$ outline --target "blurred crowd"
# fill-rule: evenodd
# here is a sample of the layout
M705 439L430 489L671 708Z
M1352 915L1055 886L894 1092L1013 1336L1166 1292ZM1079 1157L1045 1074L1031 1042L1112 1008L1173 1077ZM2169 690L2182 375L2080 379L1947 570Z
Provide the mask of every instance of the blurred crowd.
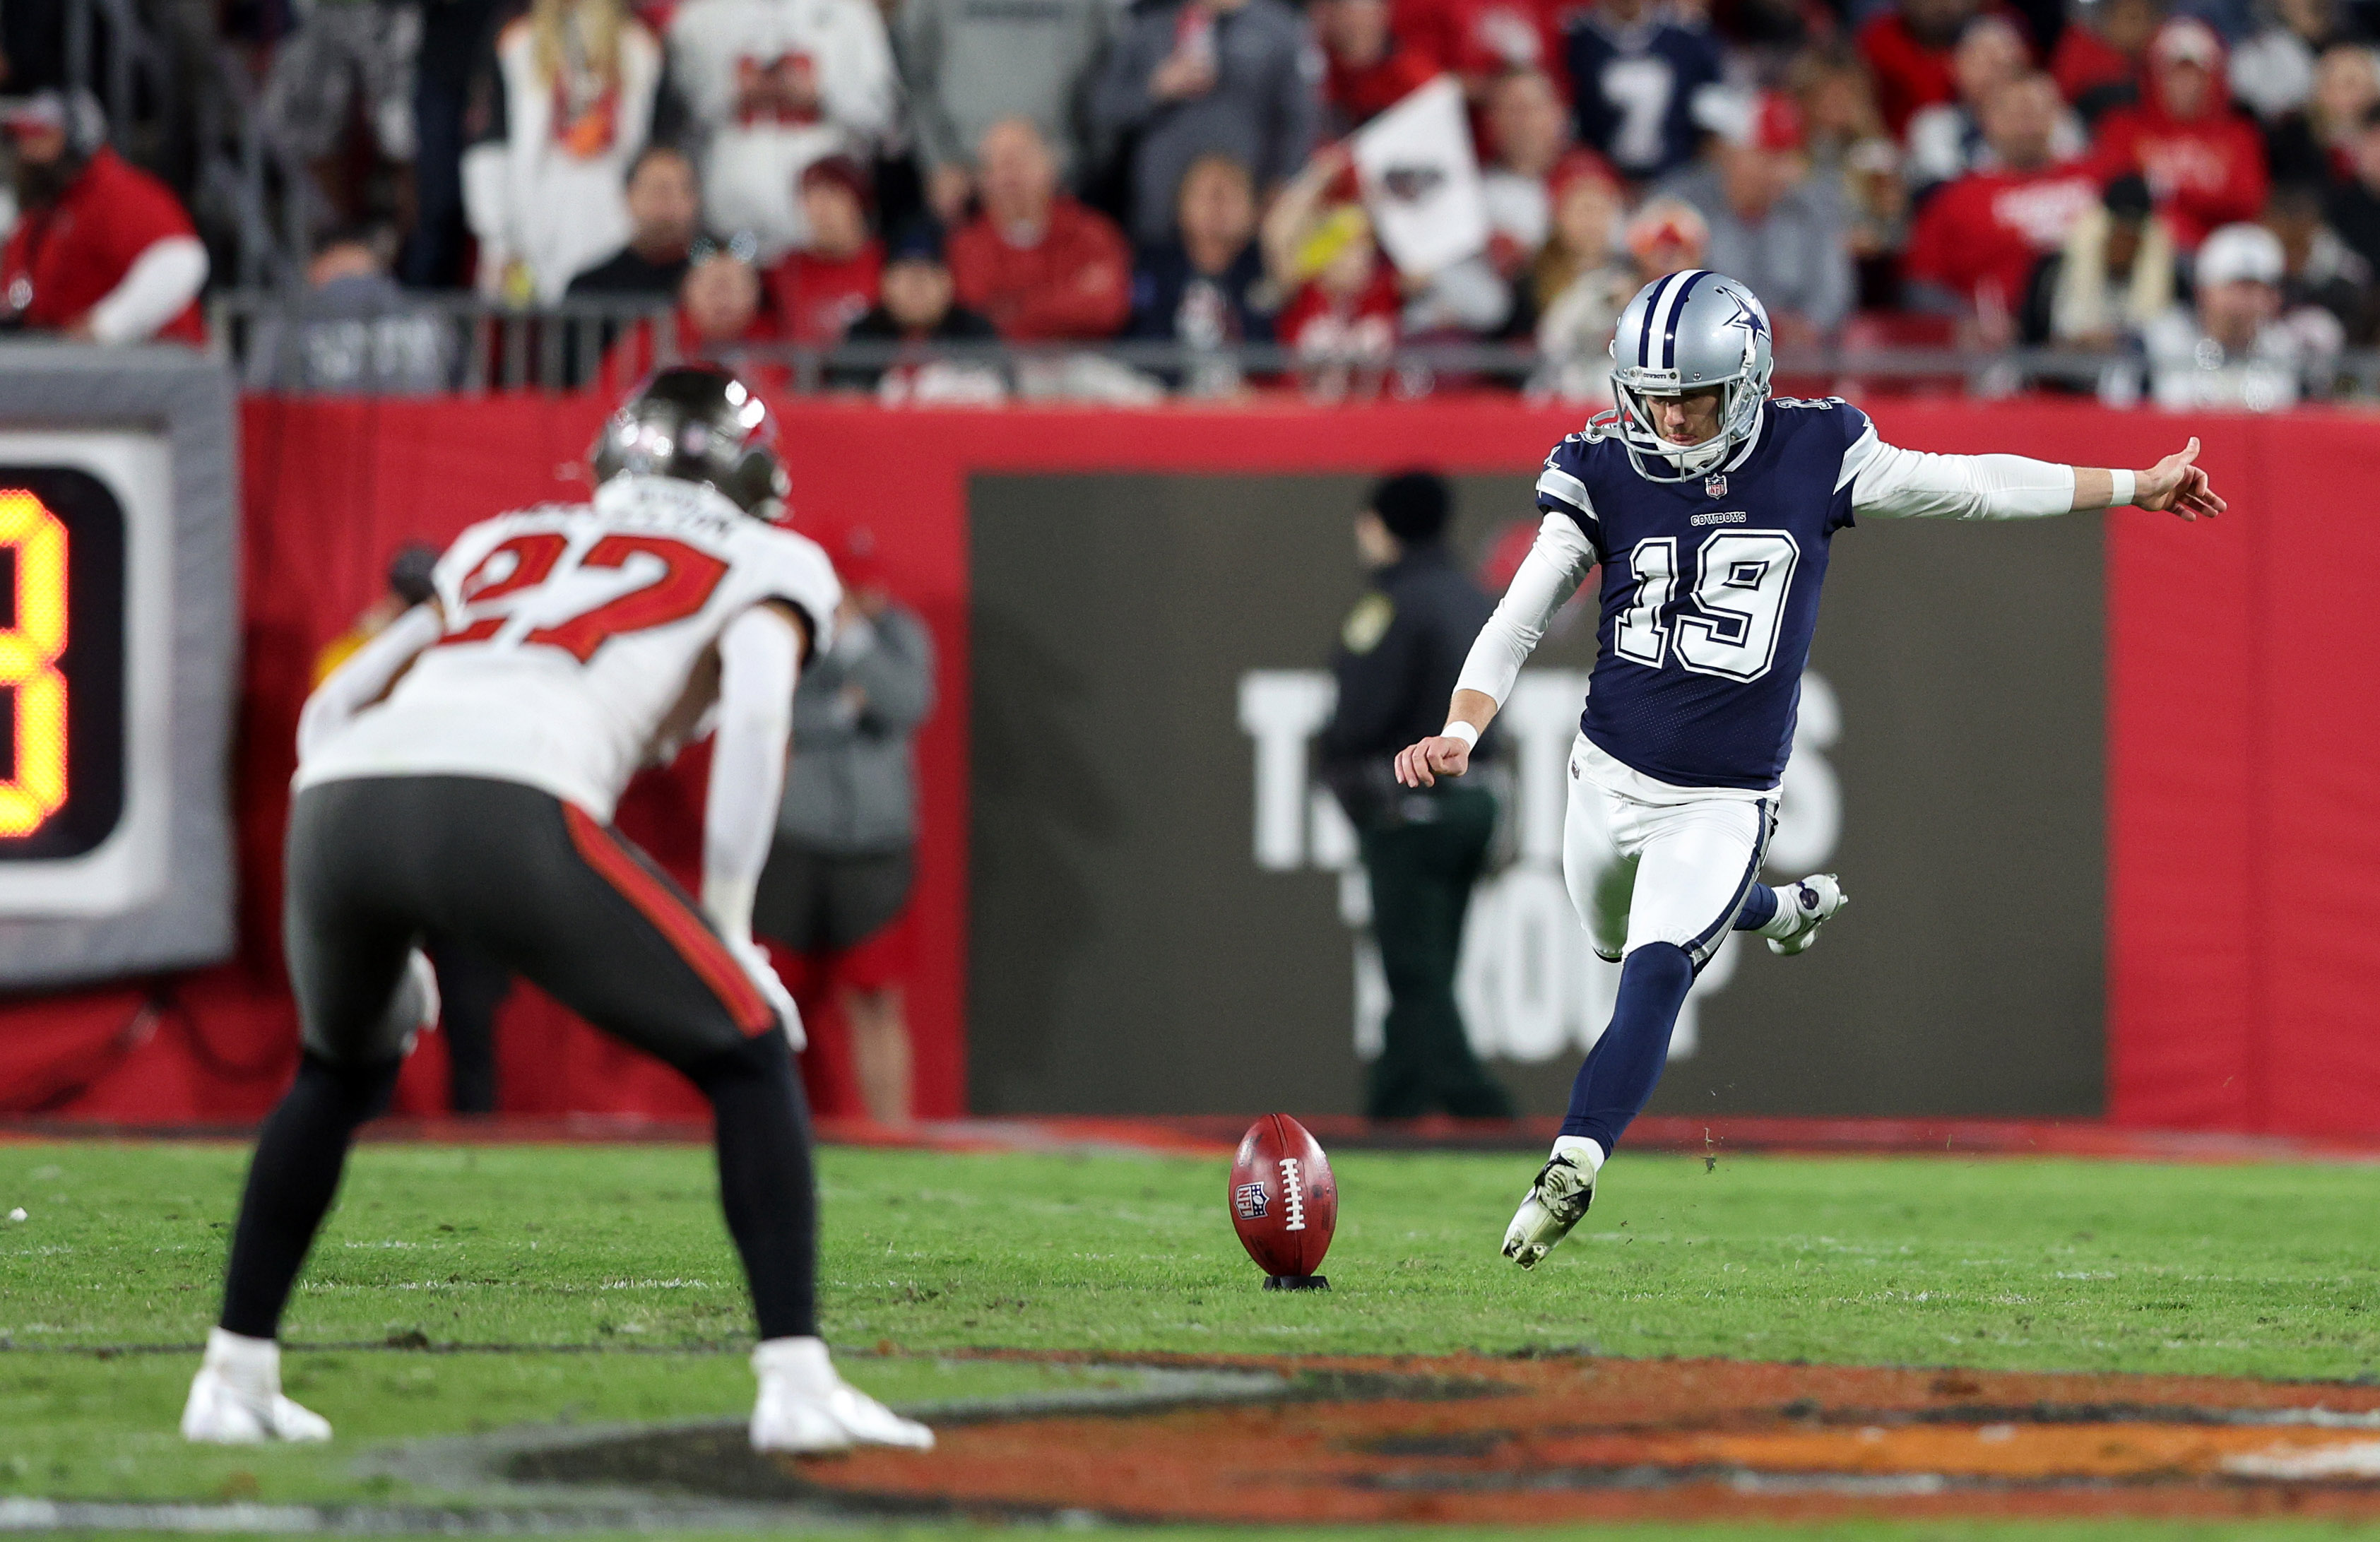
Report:
M1315 389L1373 391L1401 343L1534 343L1534 392L1595 401L1607 392L1605 351L1619 309L1641 283L1688 265L1726 271L1766 298L1779 345L2052 346L2104 354L2095 388L2105 399L2277 407L2336 388L2335 358L2375 341L2380 229L2380 0L146 0L187 13L195 3L250 65L264 128L312 181L311 289L355 315L394 314L408 292L463 289L524 310L595 296L673 305L681 353L761 343L884 345L831 370L827 384L900 401L1243 390L1233 344L1277 343ZM15 67L20 40L0 35L11 61L1 115L18 207L0 269L0 299L15 325L111 339L196 335L206 253L166 184L115 154L91 102ZM1400 261L1384 205L1453 177L1485 215L1468 253ZM1448 79L1461 109L1406 182L1365 162L1365 139ZM1088 348L1002 364L939 343L1088 344L1118 338L1184 345L1186 364L1140 369ZM381 330L367 342L439 380L438 337Z

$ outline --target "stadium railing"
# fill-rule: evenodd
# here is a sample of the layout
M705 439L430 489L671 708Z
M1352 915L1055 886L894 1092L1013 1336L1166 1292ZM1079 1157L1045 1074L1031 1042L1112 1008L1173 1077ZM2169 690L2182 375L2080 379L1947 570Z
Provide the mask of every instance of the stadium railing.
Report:
M241 289L211 299L212 345L247 388L302 395L554 392L624 385L648 368L676 362L683 356L672 306L665 299L576 299L536 310L513 309L468 293L415 292L369 313L319 308L302 295ZM939 363L985 382L978 397L1133 405L1168 397L1220 398L1254 386L1293 390L1311 399L1412 399L1448 390L1504 390L1540 398L1558 396L1556 363L1527 343L1418 342L1364 357L1317 356L1266 343L1206 347L1170 341L1112 340L1093 344L1028 345L851 342L829 347L745 342L702 351L796 395L872 390L875 379L894 367ZM2145 398L2146 363L2137 352L2027 346L1994 351L1896 346L1826 346L1779 348L1777 383L1782 393L1913 392L1994 399L2038 390L2090 395L2117 407ZM2304 388L2307 399L2380 398L2380 348L2342 354ZM964 390L918 400L968 399Z

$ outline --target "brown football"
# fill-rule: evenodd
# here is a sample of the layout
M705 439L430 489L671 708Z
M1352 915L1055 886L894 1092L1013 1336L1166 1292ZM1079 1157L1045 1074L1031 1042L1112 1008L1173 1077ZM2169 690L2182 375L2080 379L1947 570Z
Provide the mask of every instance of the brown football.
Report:
M1309 1132L1296 1119L1279 1113L1264 1116L1249 1128L1239 1146L1231 1169L1229 1200L1233 1227L1249 1255L1269 1276L1295 1278L1318 1273L1335 1230L1338 1195L1327 1157Z

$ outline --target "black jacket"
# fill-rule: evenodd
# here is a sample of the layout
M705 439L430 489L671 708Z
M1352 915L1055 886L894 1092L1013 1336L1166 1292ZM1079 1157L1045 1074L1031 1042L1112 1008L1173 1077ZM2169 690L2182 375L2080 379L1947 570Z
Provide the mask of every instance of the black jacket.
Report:
M1332 663L1339 688L1336 710L1319 737L1321 772L1352 819L1360 825L1373 821L1395 794L1390 763L1397 751L1442 729L1457 677L1475 639L1493 611L1493 601L1454 561L1443 542L1409 548L1397 563L1379 571L1347 619ZM1493 743L1483 739L1478 758L1493 755Z

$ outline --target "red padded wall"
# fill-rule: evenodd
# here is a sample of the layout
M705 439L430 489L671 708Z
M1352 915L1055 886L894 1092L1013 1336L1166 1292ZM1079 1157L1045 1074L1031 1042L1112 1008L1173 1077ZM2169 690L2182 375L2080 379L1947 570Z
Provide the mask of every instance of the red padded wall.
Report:
M2347 413L2183 420L2074 405L1878 403L1886 437L1916 447L2143 466L2195 431L2235 513L2210 528L2127 510L2107 520L2107 657L2109 693L2109 1116L2123 1123L2343 1135L2380 1132L2380 666L2368 576L2380 571L2380 516L2354 473L2380 457L2380 421ZM311 658L376 594L388 552L407 538L443 541L465 523L507 505L584 492L574 469L603 404L528 397L468 402L249 401L244 415L247 686L240 726L242 953L231 965L188 977L0 1005L0 1108L137 1120L251 1119L270 1104L294 1065L294 1029L278 953L279 852L292 735ZM1573 416L1483 398L1370 407L892 413L831 402L789 405L784 423L802 522L816 528L868 521L883 536L893 587L929 617L942 650L941 703L920 745L925 808L914 1008L923 1111L955 1114L963 1098L967 753L965 478L976 470L1362 471L1420 462L1460 471L1528 471ZM598 1038L549 1002L523 996L508 1011L502 1052L506 1104L520 1111L689 1114L698 1105L667 1070ZM697 775L644 782L623 807L622 823L683 871L694 859ZM436 1107L436 1048L408 1074L404 1107Z

